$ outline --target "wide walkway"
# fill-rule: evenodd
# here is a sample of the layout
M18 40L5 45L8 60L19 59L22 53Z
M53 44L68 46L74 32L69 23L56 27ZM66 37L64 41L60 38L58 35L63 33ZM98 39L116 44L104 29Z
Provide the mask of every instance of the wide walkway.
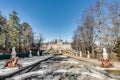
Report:
M69 57L73 58L86 62L93 64L99 67L100 67L101 62L99 61L97 60L99 59L91 59L93 58L88 59L84 57L81 57L69 54L63 54ZM114 67L112 68L100 68L103 69L115 69L120 70L120 62L116 61L110 61L113 63Z

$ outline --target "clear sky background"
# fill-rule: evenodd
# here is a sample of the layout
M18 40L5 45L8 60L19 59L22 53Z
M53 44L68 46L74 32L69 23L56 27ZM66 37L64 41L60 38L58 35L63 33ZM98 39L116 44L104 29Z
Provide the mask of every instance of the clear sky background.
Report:
M12 10L15 9L18 14L18 18L19 17L21 21L20 23L24 22L24 21L29 23L31 26L35 35L42 33L46 41L50 41L56 39L61 38L61 39L70 41L72 40L73 32L76 28L80 19L81 16L84 10L91 5L95 3L96 0L0 0L0 10L2 14L8 18L9 12L10 14Z

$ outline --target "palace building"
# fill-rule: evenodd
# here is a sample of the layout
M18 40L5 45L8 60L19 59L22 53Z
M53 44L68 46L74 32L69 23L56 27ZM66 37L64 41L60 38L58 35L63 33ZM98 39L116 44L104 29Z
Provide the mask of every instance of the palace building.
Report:
M60 40L56 40L43 44L43 48L46 50L54 49L57 50L65 50L72 49L71 44L72 43L67 42L63 42L63 40L59 39Z

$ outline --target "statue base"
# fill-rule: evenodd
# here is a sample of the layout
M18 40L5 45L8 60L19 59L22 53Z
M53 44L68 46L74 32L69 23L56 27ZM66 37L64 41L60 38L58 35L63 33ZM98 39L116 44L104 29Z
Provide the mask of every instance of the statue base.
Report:
M98 60L102 62L101 63L100 67L105 68L113 67L113 63L107 58L106 59L102 58L101 58Z
M15 58L12 57L8 60L7 60L4 66L5 67L20 67L20 64L17 64L17 63L19 59L19 57L13 57Z

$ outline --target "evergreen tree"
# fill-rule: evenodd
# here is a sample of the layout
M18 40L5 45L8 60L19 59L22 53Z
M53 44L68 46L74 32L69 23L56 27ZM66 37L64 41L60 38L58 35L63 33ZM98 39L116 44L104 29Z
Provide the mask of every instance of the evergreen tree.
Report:
M17 15L17 13L14 9L10 15L9 14L8 26L9 24L8 29L8 33L9 37L8 44L9 42L8 46L11 47L15 46L19 46L19 40L20 26L19 21L20 21Z
M0 45L3 47L5 47L5 43L6 31L7 21L5 17L4 18L0 12Z
M32 43L33 43L34 37L33 39L33 34L31 26L26 22L24 22L21 24L20 25L20 20L18 16L17 17L17 13L14 9L9 15L8 21L0 12L0 49L1 47L4 48L2 47L7 48L5 49L9 51L10 49L10 48L14 47L14 46L19 48L19 50L20 51L21 49L20 48L25 49L26 49L30 48Z
M26 22L23 22L22 27L23 31L22 32L23 40L22 44L22 48L26 48L29 49L33 41L33 34L31 26Z

